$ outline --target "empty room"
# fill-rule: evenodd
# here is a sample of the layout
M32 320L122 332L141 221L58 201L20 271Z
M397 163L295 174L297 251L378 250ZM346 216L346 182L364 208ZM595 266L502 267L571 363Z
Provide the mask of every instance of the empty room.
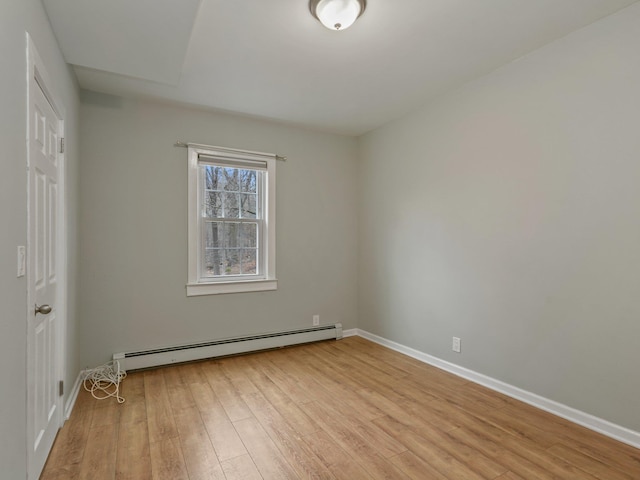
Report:
M1 0L0 5L0 135L3 147L0 180L0 362L0 480L460 479L535 479L638 480L640 469L640 3L633 0L179 0Z

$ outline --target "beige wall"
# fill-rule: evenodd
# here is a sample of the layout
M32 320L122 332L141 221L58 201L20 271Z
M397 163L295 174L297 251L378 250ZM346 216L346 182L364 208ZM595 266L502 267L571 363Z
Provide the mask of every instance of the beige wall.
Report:
M627 427L640 431L638 367L640 363L640 118L640 4L631 7L568 36L447 95L411 115L368 134L360 141L360 214L359 327L379 335ZM462 354L451 352L452 336L462 337Z
M249 118L83 92L81 142L83 155L80 202L81 218L81 279L82 365L94 366L110 360L112 353L310 326L313 314L320 314L322 324L342 322L345 329L357 326L356 298L356 139L317 133ZM277 163L277 291L186 298L187 262L187 150L173 146L180 140L287 155L289 161Z
M79 370L77 340L76 294L76 222L78 157L77 150L78 94L75 81L61 55L39 0L0 1L0 58L2 62L0 97L0 144L2 148L0 163L0 303L0 431L0 477L10 479L26 479L26 358L27 286L25 277L16 278L16 247L27 243L26 108L26 48L25 31L29 32L51 78L66 111L67 155L67 192L69 204L69 263L68 267L70 286L68 304L67 354L65 360L67 385L72 385Z

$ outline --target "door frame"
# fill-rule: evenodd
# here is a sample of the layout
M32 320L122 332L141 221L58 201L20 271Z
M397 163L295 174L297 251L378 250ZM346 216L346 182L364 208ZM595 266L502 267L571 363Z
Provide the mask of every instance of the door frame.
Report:
M32 206L30 202L30 190L32 171L30 163L31 156L30 145L33 127L31 118L30 107L34 94L34 89L40 88L51 105L58 119L59 137L64 138L64 127L65 111L60 98L30 35L26 32L27 77L26 132L27 202L27 263L26 267L27 293L27 322L33 322L34 315L34 281L30 274L31 252L31 222ZM58 322L55 338L55 374L58 381L64 381L66 372L65 360L66 356L67 316L67 294L68 290L67 269L67 226L66 177L66 154L58 150L58 183L56 249L55 253L58 273L58 283L55 302ZM29 353L33 347L29 334L30 330L27 326L26 351L26 377L27 413L26 417L27 457L27 478L37 478L41 472L33 472L33 443L32 432L34 421L28 400L31 395L31 378ZM58 395L56 399L56 414L53 420L58 430L63 424L65 419L64 404L64 396Z

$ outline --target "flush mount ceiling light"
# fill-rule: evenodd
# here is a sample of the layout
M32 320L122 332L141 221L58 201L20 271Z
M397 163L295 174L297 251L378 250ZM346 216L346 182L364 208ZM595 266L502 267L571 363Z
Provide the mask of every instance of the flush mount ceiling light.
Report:
M326 27L332 30L343 30L351 26L360 15L364 12L366 5L366 0L310 0L309 6L312 14L315 17Z

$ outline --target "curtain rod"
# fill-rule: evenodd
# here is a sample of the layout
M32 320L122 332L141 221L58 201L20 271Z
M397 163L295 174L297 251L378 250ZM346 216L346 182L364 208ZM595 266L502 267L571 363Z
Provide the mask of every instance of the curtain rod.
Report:
M235 149L202 144L192 143L186 143L181 141L177 141L173 146L186 148L190 147L197 147L217 150L234 153L243 153L273 157L277 160L282 161L286 161L288 157L274 154Z

